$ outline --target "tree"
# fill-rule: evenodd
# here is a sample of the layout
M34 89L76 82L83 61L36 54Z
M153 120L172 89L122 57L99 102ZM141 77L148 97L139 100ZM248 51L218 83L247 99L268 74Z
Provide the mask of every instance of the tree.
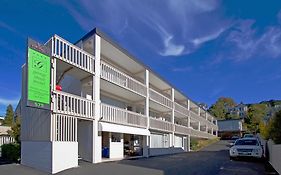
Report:
M211 106L209 110L209 112L217 118L220 119L226 119L227 117L227 108L233 107L237 105L236 104L235 102L232 98L226 97L220 97L216 102L216 103Z
M252 132L257 132L257 131L259 128L259 124L261 123L267 112L268 108L266 104L251 104L248 110L248 115L245 119L245 123L247 124L247 129Z
M268 140L270 137L270 132L272 125L272 120L271 121L270 119L268 123L266 123L262 121L260 122L259 126L259 130L262 137L266 140Z
M270 127L270 138L277 144L281 144L281 111L280 111L276 113L273 119L272 123L272 127Z
M12 126L13 125L13 121L14 113L13 108L11 104L10 103L7 107L6 112L5 119L4 117L3 125L8 126Z
M12 137L14 138L17 143L20 143L20 136L21 126L20 117L16 117L16 119L11 128L12 129L8 131L8 134Z
M229 120L227 119L239 119L240 118L239 115L237 115L226 113L225 118L225 119Z

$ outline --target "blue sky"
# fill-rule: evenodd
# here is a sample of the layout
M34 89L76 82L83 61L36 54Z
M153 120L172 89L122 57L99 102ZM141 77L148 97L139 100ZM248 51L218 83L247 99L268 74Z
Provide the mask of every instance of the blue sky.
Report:
M5 113L6 105L10 103L15 106L20 97L21 81L21 65L25 62L26 46L26 40L28 36L44 43L52 34L57 34L72 42L76 41L82 36L93 28L98 27L131 53L164 77L195 101L210 104L214 103L219 96L226 96L234 98L236 102L252 103L272 99L281 99L281 0L230 0L226 1L206 0L144 0L140 1L132 0L107 0L95 1L91 0L71 1L39 1L33 0L19 1L1 0L0 6L0 115Z

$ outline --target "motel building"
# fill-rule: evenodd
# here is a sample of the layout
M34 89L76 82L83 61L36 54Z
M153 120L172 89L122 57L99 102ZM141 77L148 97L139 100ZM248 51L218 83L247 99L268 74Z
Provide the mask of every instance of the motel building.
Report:
M94 29L74 44L56 35L50 38L44 45L28 38L27 56L26 63L22 68L22 95L19 105L21 120L21 164L52 173L56 173L66 169L78 166L81 160L93 163L98 163L110 160L118 160L133 157L145 157L186 152L190 151L190 141L191 137L198 138L211 139L217 137L218 128L216 119L164 79L125 50L98 29Z

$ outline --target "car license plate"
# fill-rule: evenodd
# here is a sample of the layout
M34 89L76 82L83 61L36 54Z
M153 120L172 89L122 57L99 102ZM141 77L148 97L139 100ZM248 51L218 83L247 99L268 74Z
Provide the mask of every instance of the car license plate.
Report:
M242 153L239 153L239 155L251 155L251 153L244 152L240 152Z

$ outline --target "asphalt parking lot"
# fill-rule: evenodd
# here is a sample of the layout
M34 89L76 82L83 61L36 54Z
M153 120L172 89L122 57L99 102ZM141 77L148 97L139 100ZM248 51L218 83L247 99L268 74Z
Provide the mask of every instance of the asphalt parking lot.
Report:
M200 151L164 156L136 159L138 160L125 160L113 162L109 162L96 164L92 164L82 161L79 163L79 167L70 169L57 174L60 175L93 175L91 174L100 175L150 175L206 175L216 174L221 175L260 175L265 174L265 167L263 162L254 160L243 160L233 161L229 159L228 150L229 149L227 141L220 141L207 147ZM46 173L24 166L15 164L8 164L4 165L0 165L0 174L15 175L46 175Z

